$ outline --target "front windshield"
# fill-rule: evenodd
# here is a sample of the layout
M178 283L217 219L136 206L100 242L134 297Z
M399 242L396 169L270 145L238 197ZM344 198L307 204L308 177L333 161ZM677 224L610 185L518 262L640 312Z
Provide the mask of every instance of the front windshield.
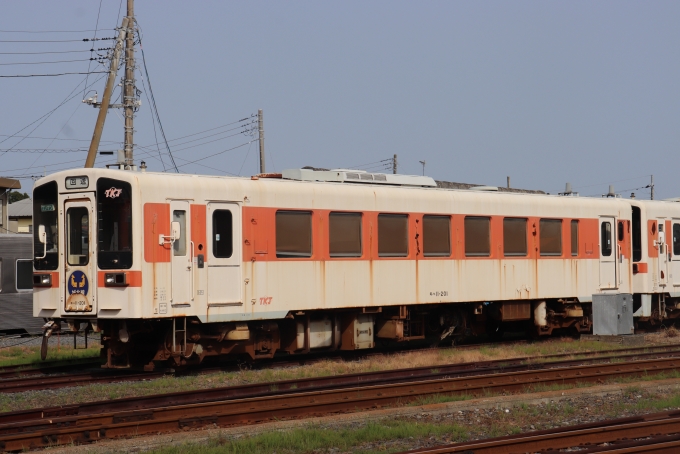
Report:
M56 182L49 182L34 189L33 194L34 255L35 260L34 265L36 270L56 270L58 267L59 243L58 238L58 188ZM40 242L39 233L41 224L43 225L46 233L46 245ZM39 258L45 255L45 258Z
M106 178L100 178L97 183L98 225L98 264L100 269L128 269L132 267L132 224L131 185L127 182Z

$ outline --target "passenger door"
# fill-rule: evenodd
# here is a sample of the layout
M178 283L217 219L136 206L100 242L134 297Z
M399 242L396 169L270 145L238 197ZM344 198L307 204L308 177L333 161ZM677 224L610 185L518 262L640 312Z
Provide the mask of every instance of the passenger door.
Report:
M189 221L190 206L188 201L170 201L171 232L173 224L177 223L179 227L179 235L172 240L171 275L171 293L170 300L173 307L190 305L193 300L193 268L192 255L193 242L190 241L191 235L190 229L192 224Z
M672 258L671 263L671 272L669 276L673 286L680 287L680 219L672 219L672 226L670 234L673 237L670 241L669 249Z
M670 242L670 233L666 231L666 223L664 219L657 219L658 239L658 262L659 272L658 277L659 286L666 286L668 283L669 259L668 243L667 238Z
M93 230L93 225L95 220L93 202L89 199L76 199L65 201L65 226L66 238L65 271L64 275L65 281L65 299L64 312L72 314L85 314L96 313L96 273L94 255L95 236Z
M617 249L615 246L614 237L615 217L601 217L599 221L600 231L600 289L615 289L618 287L617 282L617 267L616 263L617 253Z
M208 247L207 263L208 273L208 318L213 314L237 313L242 311L243 303L242 299L241 240L240 236L241 228L241 216L240 206L235 203L209 203L207 211Z

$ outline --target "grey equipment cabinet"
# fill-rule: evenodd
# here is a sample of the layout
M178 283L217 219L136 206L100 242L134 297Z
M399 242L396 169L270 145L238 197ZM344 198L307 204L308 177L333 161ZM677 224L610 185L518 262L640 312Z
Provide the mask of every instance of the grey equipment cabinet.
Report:
M625 335L634 333L633 316L633 299L631 294L620 293L622 294L594 294L592 298L593 320L593 335Z

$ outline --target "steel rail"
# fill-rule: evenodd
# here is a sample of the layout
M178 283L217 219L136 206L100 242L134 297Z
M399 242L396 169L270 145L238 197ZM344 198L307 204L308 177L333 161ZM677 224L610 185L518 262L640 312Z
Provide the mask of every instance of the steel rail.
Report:
M161 372L143 373L114 373L98 371L73 374L56 375L22 378L4 380L0 381L0 393L9 393L22 392L36 390L51 389L102 383L108 383L126 381L131 381L148 380L163 377L165 374Z
M0 413L0 434L12 433L16 431L17 423L65 416L98 414L104 412L124 411L148 409L164 406L172 406L232 399L254 397L330 389L341 386L346 388L380 384L401 383L426 379L461 377L476 375L487 375L495 373L581 365L587 362L600 361L609 361L613 359L636 359L666 356L680 356L680 349L660 352L640 352L636 354L613 356L598 356L588 359L577 359L537 363L525 363L526 358L465 363L371 372L325 377L317 377L216 388L197 391L187 391L147 396L117 399L106 402L106 406L102 406L99 401L55 407Z
M101 360L98 358L85 358L81 360L55 361L45 362L37 364L24 364L0 367L0 380L27 376L32 375L56 373L72 371L74 369L81 369L101 366Z
M546 385L591 382L600 382L607 378L637 376L645 374L680 370L680 358L666 358L622 363L600 364L498 374L491 376L480 376L460 378L445 378L405 383L328 390L166 407L153 409L56 418L23 426L26 432L0 436L0 449L9 450L31 449L50 445L70 443L83 443L108 438L182 430L187 428L211 425L225 426L256 423L275 419L303 417L405 404L425 396L440 395L478 395L488 392L507 392L524 391L532 385ZM664 422L652 421L652 424L677 424L671 428L680 433L680 417ZM632 432L626 432L628 437L634 436ZM574 438L566 437L572 444Z
M443 446L407 451L401 454L441 454L474 452L476 454L489 454L539 452L570 448L579 448L578 453L603 452L643 452L641 448L680 442L680 412L676 411L638 417L607 420L591 424L564 427L553 430L535 432L483 440L459 443ZM597 445L603 443L616 443L606 447ZM669 433L676 436L668 437Z

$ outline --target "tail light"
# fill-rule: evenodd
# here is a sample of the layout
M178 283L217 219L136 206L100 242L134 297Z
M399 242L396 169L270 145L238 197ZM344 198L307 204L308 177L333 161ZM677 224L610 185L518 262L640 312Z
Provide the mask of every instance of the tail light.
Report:
M127 277L126 273L122 272L123 273L105 273L105 286L109 287L112 286L126 286L128 285L127 281Z

